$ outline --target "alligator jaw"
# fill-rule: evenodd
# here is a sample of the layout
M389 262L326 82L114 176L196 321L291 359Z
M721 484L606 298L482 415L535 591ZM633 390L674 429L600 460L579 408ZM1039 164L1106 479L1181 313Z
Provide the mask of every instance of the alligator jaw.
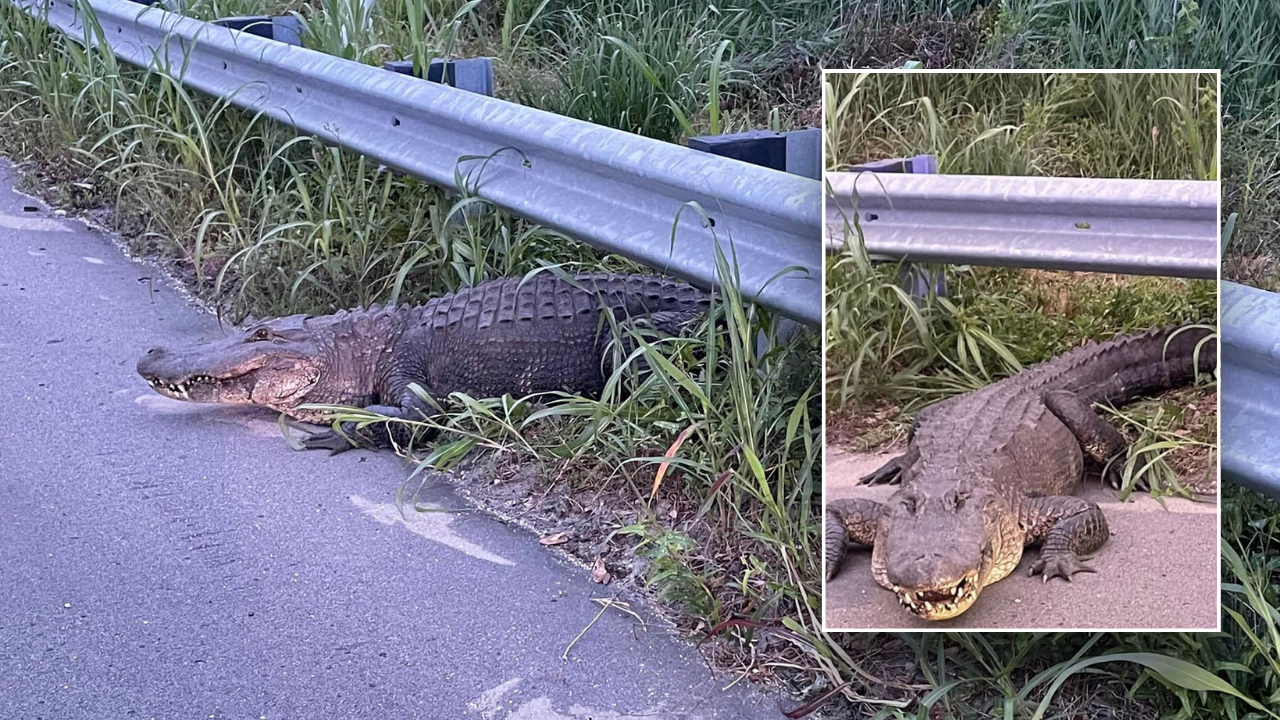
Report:
M962 578L958 583L946 586L922 589L897 586L892 587L902 607L917 616L927 620L943 620L957 616L969 608L976 599L981 588L976 572Z
M197 374L178 379L168 379L156 376L144 376L150 387L160 394L174 399L197 402L230 402L228 395L249 395L247 390L240 381L245 375L221 378L203 374Z

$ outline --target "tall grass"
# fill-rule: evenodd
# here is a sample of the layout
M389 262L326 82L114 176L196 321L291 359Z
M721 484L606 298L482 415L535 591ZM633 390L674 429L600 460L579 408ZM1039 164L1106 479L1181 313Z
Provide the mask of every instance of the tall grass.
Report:
M539 100L539 104L557 113L660 139L673 140L694 135L694 120L706 116L710 125L719 125L720 94L737 83L737 73L726 64L733 46L729 40L717 41L716 35L704 24L704 16L677 6L660 10L640 2L634 13L618 10L589 18L573 15L549 52L562 58L550 62L560 80L558 91Z
M1233 117L1246 117L1273 112L1280 88L1280 67L1273 61L1280 47L1280 13L1269 0L1215 0L1211 2L1175 2L1167 0L1075 0L1067 3L1054 0L1006 0L1002 3L1001 22L993 47L1012 44L1018 48L1017 55L1032 64L1089 68L1219 68L1225 76L1223 101Z
M140 223L134 229L137 245L177 258L198 290L228 303L233 316L309 311L322 312L384 300L419 301L456 287L531 269L542 263L598 263L598 253L494 208L453 212L457 200L416 180L397 175L361 157L322 145L264 118L249 115L222 101L191 94L167 72L146 73L117 65L111 55L85 49L8 6L0 16L6 60L0 73L0 91L10 102L5 121L24 132L6 134L7 152L34 155L61 167L60 187L99 186L105 190L80 199L85 205L111 200L121 222Z
M878 75L864 74L829 75L826 106L835 109L827 121L826 148L829 168L879 159L929 153L937 156L941 173L977 174L1186 179L1217 179L1217 80L1213 74L1099 74L1077 73Z
M968 174L1212 179L1216 172L1216 84L1210 75L970 74L889 75L863 74L828 75L825 143L829 170L870 160L935 153L941 173ZM1118 282L1115 278L960 267L943 267L950 289L948 297L911 297L902 287L898 266L873 264L851 226L845 251L828 260L826 320L829 398L837 409L849 402L881 397L910 406L975 387L1066 350L1083 338L1098 340L1159 324L1213 319L1217 313L1214 283L1145 278Z

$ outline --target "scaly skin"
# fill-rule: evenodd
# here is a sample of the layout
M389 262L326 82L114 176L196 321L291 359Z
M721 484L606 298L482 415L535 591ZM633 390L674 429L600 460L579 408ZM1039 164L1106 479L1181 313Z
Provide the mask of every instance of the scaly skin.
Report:
M511 394L519 396L560 390L589 395L600 393L606 380L605 349L615 336L602 312L607 309L620 323L651 327L670 335L708 310L707 294L682 282L652 276L580 275L571 282L543 272L529 279L505 278L466 288L418 307L375 307L319 317L298 315L257 323L228 338L176 349L154 348L139 360L137 370L161 395L194 402L248 404L269 407L306 422L327 422L328 414L299 407L305 404L332 404L360 407L391 417L416 419L436 412L409 388L415 383L439 404L455 391L482 398ZM341 434L321 433L306 441L306 446L337 451L351 446Z
M1082 481L1085 458L1101 465L1128 452L1125 438L1091 409L1096 402L1119 406L1140 396L1193 383L1197 371L1210 374L1217 365L1216 348L1204 327L1165 328L1085 346L987 387L925 408L918 416L906 453L865 478L863 482L899 482L902 486L883 504L867 500L835 500L826 507L826 573L829 580L837 574L848 543L872 546L872 570L877 583L895 592L904 608L925 620L953 618L970 608L984 588L1008 575L1020 562L1024 547L1040 543L1042 553L1029 570L1047 579L1094 571L1080 559L1101 547L1109 537L1106 520L1098 505L1071 495Z

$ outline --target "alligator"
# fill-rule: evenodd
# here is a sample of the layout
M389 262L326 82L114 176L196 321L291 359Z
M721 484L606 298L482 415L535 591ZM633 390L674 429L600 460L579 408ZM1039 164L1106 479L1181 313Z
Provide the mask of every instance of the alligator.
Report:
M333 413L305 406L317 404L351 406L391 418L416 420L436 416L452 392L482 398L561 391L598 396L610 372L608 346L615 336L604 311L624 325L676 335L708 310L710 299L706 292L670 278L641 275L583 274L571 277L542 272L531 276L500 279L461 289L418 306L375 306L323 316L296 315L254 323L229 337L180 348L152 348L137 362L137 372L161 395L185 401L264 406L304 422L329 423ZM361 444L385 447L396 442L395 425L403 438L404 424L382 423L388 432L371 435L354 422L304 438L303 447L339 452Z
M904 609L926 621L953 618L970 609L983 589L1009 575L1019 564L1025 547L1040 543L1040 556L1029 568L1030 574L1069 581L1077 573L1096 571L1084 562L1110 538L1106 518L1096 504L1071 495L1083 481L1086 459L1104 468L1104 478L1115 487L1129 447L1123 435L1093 411L1094 404L1122 405L1138 397L1189 384L1217 367L1216 346L1204 325L1169 326L1084 346L983 388L929 405L916 416L905 452L860 480L864 483L897 483L901 486L883 503L865 499L830 500L825 510L825 573L828 581L837 575L849 545L872 546L872 572L877 583L894 592Z

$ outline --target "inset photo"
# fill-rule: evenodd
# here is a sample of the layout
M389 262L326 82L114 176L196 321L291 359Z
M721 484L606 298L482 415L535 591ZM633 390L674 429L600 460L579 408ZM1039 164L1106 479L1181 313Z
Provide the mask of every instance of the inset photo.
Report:
M1219 82L1218 71L1067 72L831 71L824 74L825 316L824 628L829 631L908 630L1218 630L1219 626L1218 374Z

